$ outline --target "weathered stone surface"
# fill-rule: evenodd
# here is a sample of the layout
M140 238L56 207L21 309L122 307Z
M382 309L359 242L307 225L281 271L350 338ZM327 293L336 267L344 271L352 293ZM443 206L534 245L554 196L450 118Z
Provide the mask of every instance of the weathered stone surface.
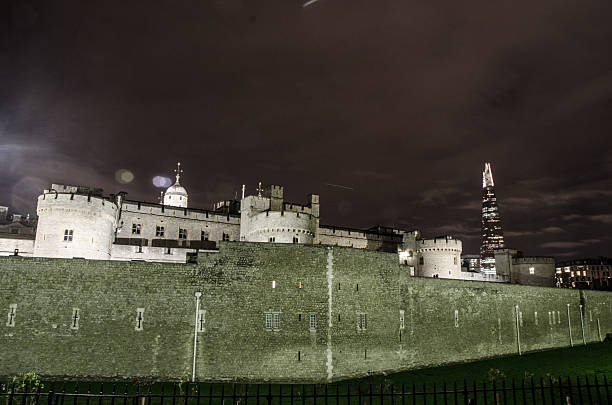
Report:
M206 310L205 329L197 335L196 372L197 380L322 381L415 368L514 353L518 351L516 304L522 352L569 346L568 303L573 344L583 344L579 305L584 305L584 334L586 342L599 341L597 319L603 336L612 330L612 293L581 291L505 284L411 277L406 267L398 265L397 254L337 247L260 243L222 242L219 253L200 253L197 264L182 264L12 257L0 257L0 307L8 317L11 304L16 304L13 327L5 317L0 326L0 376L32 371L45 375L89 378L142 377L174 380L191 374L196 302L194 293L201 290L200 309ZM266 329L265 312L280 312L280 329ZM143 308L143 331L137 331L137 308ZM358 312L367 314L366 330L358 328ZM71 328L74 308L79 308L78 329ZM316 330L309 328L310 314L316 314ZM400 329L400 310L404 310L404 329Z

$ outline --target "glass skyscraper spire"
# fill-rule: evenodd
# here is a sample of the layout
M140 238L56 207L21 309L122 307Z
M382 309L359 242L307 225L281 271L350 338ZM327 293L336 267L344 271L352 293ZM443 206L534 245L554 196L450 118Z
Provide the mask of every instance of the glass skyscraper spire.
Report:
M500 214L498 207L495 193L493 177L490 163L485 163L483 174L482 203L482 219L480 255L481 259L481 272L489 274L496 274L494 250L504 247L504 240Z

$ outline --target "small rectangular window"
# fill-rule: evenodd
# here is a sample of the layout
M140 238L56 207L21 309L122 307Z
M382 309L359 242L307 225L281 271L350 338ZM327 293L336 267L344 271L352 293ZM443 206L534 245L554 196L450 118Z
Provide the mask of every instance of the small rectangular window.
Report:
M405 321L405 314L404 310L401 310L399 311L400 315L400 322L399 327L400 329L404 329L405 327L404 323Z
M309 325L310 330L316 330L316 314L310 314Z
M66 241L73 241L73 230L71 229L66 229L64 232L64 236L63 240Z
M294 236L293 239L293 243L298 243L299 240L297 236Z
M10 304L9 306L8 317L7 321L6 326L10 327L14 327L15 325L15 321L17 304Z
M534 313L534 319L535 325L538 325L538 314L536 310Z
M156 226L156 237L164 237L165 231L165 227L163 226Z
M135 329L137 331L142 331L143 329L143 323L144 319L143 316L144 312L144 308L137 308L136 322Z
M454 311L455 317L455 327L459 327L459 321L458 314L458 310L456 310Z
M206 310L201 309L199 310L198 311L198 315L197 320L198 318L197 331L200 332L205 332L206 312Z
M357 330L359 331L368 329L367 328L367 315L366 313L358 312L357 315Z
M179 228L179 233L178 238L184 240L188 239L187 238L187 229Z
M209 232L207 231L201 231L201 241L208 241L209 239Z
M133 224L132 227L132 234L135 234L140 235L141 233L141 224Z
M79 321L80 317L79 310L78 308L73 308L71 322L71 329L74 330L78 330L79 326Z
M230 239L230 235L226 233L223 233L222 236L222 240L225 241L229 241Z
M273 329L278 330L280 329L280 313L273 313Z
M265 314L265 328L268 329L272 329L273 314L270 312Z
M269 242L275 242L275 237L269 237Z
M529 273L530 275L534 275L535 273L535 269L534 267L530 267L529 269Z

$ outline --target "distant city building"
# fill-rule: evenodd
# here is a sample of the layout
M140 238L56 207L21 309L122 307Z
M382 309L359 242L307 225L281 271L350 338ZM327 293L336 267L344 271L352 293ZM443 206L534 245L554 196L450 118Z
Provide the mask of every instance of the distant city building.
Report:
M612 258L601 257L589 258L561 261L556 263L556 278L557 286L564 288L595 289L600 290L612 290Z
M488 274L495 274L496 270L494 250L504 248L504 240L501 219L496 198L493 177L490 163L485 163L483 174L482 203L482 223L480 257L481 272Z
M475 255L467 254L461 256L462 267L462 271L467 272L481 272L480 261L480 255Z
M522 252L517 250L504 248L495 250L495 262L497 275L508 277L508 282L515 284L553 287L556 285L555 274L555 262L553 257L537 256L525 256Z

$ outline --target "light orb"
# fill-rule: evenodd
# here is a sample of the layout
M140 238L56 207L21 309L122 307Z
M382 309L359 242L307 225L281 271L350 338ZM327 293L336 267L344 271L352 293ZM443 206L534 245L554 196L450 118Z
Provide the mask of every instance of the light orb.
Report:
M115 172L115 178L118 183L122 184L126 184L131 183L134 179L135 178L134 174L130 171L126 169L120 169Z

